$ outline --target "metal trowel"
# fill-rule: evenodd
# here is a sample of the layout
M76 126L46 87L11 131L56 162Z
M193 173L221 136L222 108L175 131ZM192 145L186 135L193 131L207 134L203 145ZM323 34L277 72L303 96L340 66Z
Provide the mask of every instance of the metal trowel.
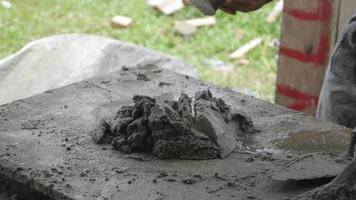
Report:
M208 15L215 15L215 14L217 10L224 1L225 0L190 0L191 3L200 10L203 14Z
M285 166L279 169L276 166L275 173L272 177L273 180L280 181L306 181L322 179L329 178L334 178L341 174L343 170L347 167L348 163L344 162L338 162L326 155L320 155L316 156L309 156Z

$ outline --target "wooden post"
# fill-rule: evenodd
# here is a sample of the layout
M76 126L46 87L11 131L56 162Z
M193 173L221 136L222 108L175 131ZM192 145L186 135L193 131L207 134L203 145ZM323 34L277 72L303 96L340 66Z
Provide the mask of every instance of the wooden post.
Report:
M340 5L338 17L338 25L337 23L338 28L338 32L341 32L345 24L348 22L352 15L352 13L356 11L356 4L355 0L340 0Z
M327 68L329 59L330 52L335 42L337 31L333 31L337 28L340 5L341 0L285 0L282 29L278 75L276 89L276 103L298 111L305 112L314 116L316 110L323 81L325 72Z

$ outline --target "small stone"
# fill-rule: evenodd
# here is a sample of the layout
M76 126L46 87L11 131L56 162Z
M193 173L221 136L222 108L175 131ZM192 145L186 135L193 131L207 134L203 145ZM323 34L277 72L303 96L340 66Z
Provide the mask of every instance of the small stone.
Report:
M20 171L25 170L21 167L17 167L16 170L18 171Z
M159 86L163 87L164 86L169 86L171 84L169 83L163 82L159 82Z
M137 80L144 81L150 81L150 79L144 74L137 74Z
M174 179L166 179L164 180L171 183L172 182L176 182L176 180Z
M169 175L165 172L161 172L157 177L158 178L163 178L168 176Z
M163 71L159 69L156 70L154 70L153 73L161 73Z
M192 179L186 179L182 181L185 185L186 184L191 185L196 183L196 181Z
M83 177L87 176L87 172L83 172L79 175L82 177Z
M121 71L128 71L130 69L128 67L124 66L121 68Z
M236 187L237 185L235 181L231 181L226 184L228 187Z
M246 162L253 162L254 160L254 158L250 157L246 159Z
M197 178L201 179L202 177L202 176L198 174L193 176L196 178Z

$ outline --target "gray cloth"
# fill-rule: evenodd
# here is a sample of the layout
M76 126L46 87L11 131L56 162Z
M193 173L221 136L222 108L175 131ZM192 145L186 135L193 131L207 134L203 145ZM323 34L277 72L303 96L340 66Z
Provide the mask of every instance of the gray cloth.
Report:
M330 64L327 71L321 93L317 113L318 118L336 123L353 129L356 125L356 12L355 12L345 28L335 47Z
M45 91L54 89L95 77L119 71L123 66L130 67L153 65L187 75L197 77L199 72L191 65L183 61L166 54L116 40L100 36L81 34L64 34L45 38L31 42L18 52L0 61L0 105L11 102L15 100L26 98Z

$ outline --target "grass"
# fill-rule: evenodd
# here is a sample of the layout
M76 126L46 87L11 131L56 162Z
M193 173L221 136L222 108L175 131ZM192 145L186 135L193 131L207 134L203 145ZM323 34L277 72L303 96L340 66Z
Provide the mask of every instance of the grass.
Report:
M217 17L217 26L201 28L196 35L186 38L176 35L173 30L174 20L182 20L202 16L197 10L191 7L187 7L171 16L165 16L150 8L146 4L146 0L9 0L13 5L11 9L6 9L0 6L0 59L5 57L17 51L27 43L40 38L56 34L71 33L86 33L106 36L140 45L165 52L186 60L199 69L201 78L205 80L221 86L227 86L238 90L247 92L263 99L272 101L274 97L274 88L276 76L276 63L275 54L276 50L270 47L270 43L279 36L280 28L279 23L267 24L265 18L273 6L273 3L256 12L233 16L218 12ZM250 63L242 65L237 61L230 61L228 57L229 53L256 37L263 37L264 41L262 45L249 53L246 57ZM115 30L110 27L110 18L116 14L125 15L134 19L134 26L124 30ZM228 73L216 71L205 63L210 60L220 60L233 66L233 71Z

